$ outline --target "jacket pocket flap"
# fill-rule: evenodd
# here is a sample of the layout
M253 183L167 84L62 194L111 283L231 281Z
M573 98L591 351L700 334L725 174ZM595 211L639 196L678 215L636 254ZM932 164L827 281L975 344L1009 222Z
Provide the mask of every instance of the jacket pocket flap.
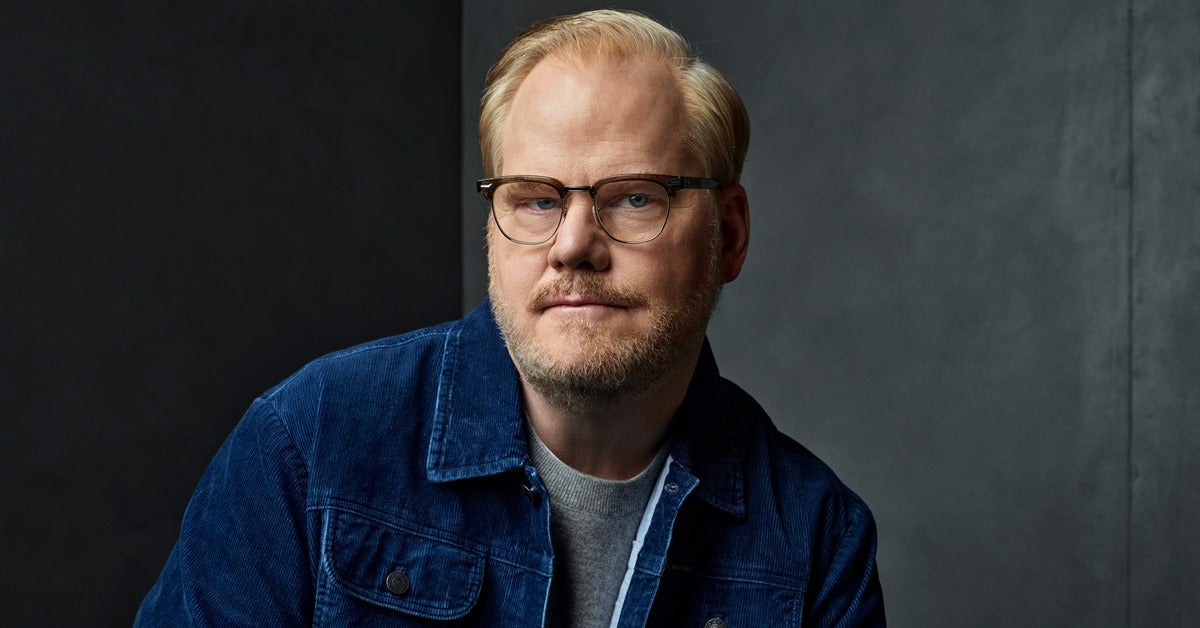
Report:
M481 553L426 534L352 512L330 509L325 512L326 530L324 543L325 567L330 577L350 594L364 601L420 617L443 620L463 618L476 603L482 584L485 558Z

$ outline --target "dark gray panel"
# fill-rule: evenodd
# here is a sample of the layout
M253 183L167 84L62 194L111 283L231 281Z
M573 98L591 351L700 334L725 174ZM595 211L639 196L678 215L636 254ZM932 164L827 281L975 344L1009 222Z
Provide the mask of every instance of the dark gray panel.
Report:
M455 201L437 208L435 195L413 192L413 182L448 191L459 183L458 112L459 5L440 2L288 5L243 2L7 2L0 10L0 479L1 624L12 626L126 626L162 566L201 470L253 397L310 359L342 346L452 317L459 311L459 215Z
M680 29L744 93L755 127L745 179L752 204L751 256L742 277L728 288L711 333L724 372L756 395L784 428L822 456L871 503L879 519L882 577L893 626L1118 626L1126 623L1128 587L1128 120L1127 5L1121 2L897 3L798 3L701 1L631 3ZM474 133L474 104L484 72L506 39L533 18L585 8L586 2L465 2L464 7L465 128ZM466 303L483 293L482 257L464 260ZM464 248L478 250L479 231L471 227ZM465 131L463 145L478 151Z
M1200 547L1196 534L1200 527L1200 362L1200 5L1191 0L1138 0L1133 3L1133 311L1133 521L1132 626L1192 626L1200 614Z

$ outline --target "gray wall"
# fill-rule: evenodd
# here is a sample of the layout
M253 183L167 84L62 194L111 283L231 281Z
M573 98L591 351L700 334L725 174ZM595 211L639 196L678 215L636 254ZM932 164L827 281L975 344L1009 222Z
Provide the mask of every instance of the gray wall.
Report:
M1038 2L905 3L748 1L738 2L626 2L678 27L740 89L750 110L755 132L745 176L752 207L751 254L741 279L728 287L710 333L724 373L753 392L783 428L825 458L873 507L880 526L880 562L891 622L899 626L1182 626L1200 614L1200 482L1200 101L1200 8L1194 0ZM504 43L532 19L595 6L565 1L467 2L463 4L463 177L474 180L480 171L474 125L482 77ZM485 294L479 199L466 190L463 215L464 307Z

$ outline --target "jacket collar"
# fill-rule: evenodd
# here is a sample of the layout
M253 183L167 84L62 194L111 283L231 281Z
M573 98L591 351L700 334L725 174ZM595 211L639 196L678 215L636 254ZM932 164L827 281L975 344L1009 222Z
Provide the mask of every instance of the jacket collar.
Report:
M695 491L706 502L737 517L741 517L745 514L743 468L745 447L743 441L746 430L738 430L728 396L728 383L720 376L709 342L706 337L696 368L684 399L672 422L672 431L675 442L672 451L672 458L700 481Z
M497 474L522 467L528 460L520 396L519 377L492 313L488 300L450 328L446 338L427 460L427 475L432 482L444 482ZM675 462L700 481L695 493L715 507L739 517L744 514L743 447L730 412L726 384L720 376L707 338L686 396L672 423L673 444L671 455Z
M490 309L490 300L485 302L452 326L445 342L427 461L428 478L435 483L496 474L520 467L527 458L527 447L523 432L523 413L521 407L519 377Z

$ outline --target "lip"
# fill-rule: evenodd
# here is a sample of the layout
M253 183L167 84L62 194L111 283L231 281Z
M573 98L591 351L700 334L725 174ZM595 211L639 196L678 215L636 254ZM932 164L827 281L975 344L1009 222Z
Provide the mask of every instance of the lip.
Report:
M542 309L547 310L555 308L590 308L594 307L617 308L624 308L622 304L599 298L587 295L566 295L553 298L543 303Z

